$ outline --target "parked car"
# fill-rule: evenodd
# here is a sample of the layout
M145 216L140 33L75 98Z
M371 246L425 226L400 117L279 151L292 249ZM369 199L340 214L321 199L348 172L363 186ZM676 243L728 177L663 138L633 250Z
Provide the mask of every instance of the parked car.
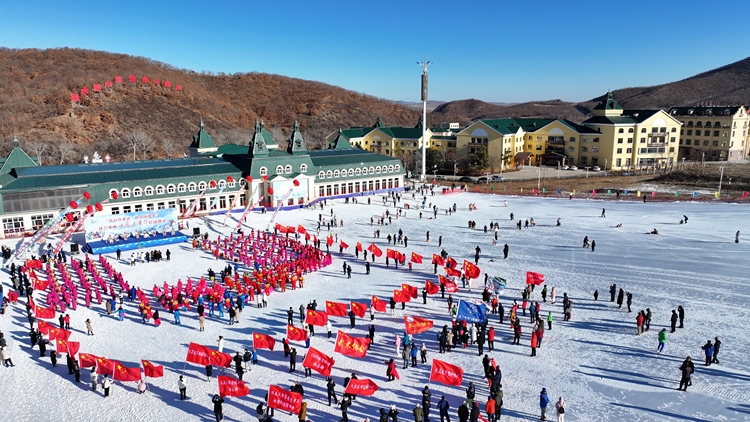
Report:
M502 182L505 181L505 178L501 176L495 175L494 174L491 178L492 181L498 181Z
M446 177L443 175L438 175L434 178L437 180L446 180Z
M569 166L568 165L564 165L563 167L562 165L562 170L569 170Z
M463 176L457 181L462 182L472 182L475 180L470 177L466 176Z
M592 171L599 171L602 169L598 166L594 166L592 169Z
M575 170L577 170L579 169L575 166L571 166L567 169L573 171Z
M475 183L479 184L482 183L488 183L488 178L483 176L478 178Z

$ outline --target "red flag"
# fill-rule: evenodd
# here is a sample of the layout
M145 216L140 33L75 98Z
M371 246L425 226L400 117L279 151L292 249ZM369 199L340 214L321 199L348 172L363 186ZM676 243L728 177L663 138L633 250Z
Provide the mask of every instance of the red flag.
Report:
M418 288L414 286L412 286L408 284L403 283L402 286L402 291L406 292L414 299L418 298Z
M56 352L59 353L67 353L68 351L68 345L66 340L61 338L55 340L56 344Z
M372 380L368 379L351 379L344 392L351 395L371 396L377 391L379 387Z
M347 316L348 310L347 312L347 307L345 303L334 302L326 301L326 313L331 316L338 316L343 317Z
M368 251L369 251L377 257L381 257L382 255L382 250L373 243L371 243L369 247L368 245Z
M406 259L406 256L402 253L400 251L396 251L395 259L397 259L400 264L404 264Z
M395 250L388 248L386 251L386 257L392 259L396 258L397 253Z
M269 385L268 402L268 407L279 410L288 412L297 415L299 412L303 398L299 393L288 391L280 387L273 385Z
M53 327L48 323L44 321L40 320L37 323L38 327L37 327L39 332L44 334L48 334L50 329Z
M86 353L81 353L79 356L79 364L80 368L93 367L97 365L98 357L94 355Z
M458 292L459 289L456 283L448 279L446 279L444 283L445 289L445 291L449 293L453 293Z
M531 284L540 285L544 283L545 279L543 274L529 271L527 271L526 276L526 284Z
M464 260L463 265L464 272L467 278L471 279L476 278L478 278L480 274L480 270L479 267L472 263L468 261Z
M298 233L303 234L307 234L307 232L305 228L301 225L298 225L297 230Z
M404 322L406 329L406 334L418 334L426 331L433 327L433 321L428 319L412 316L404 316Z
M463 372L462 368L456 365L450 364L434 358L433 361L429 380L452 386L459 386L462 384Z
M210 364L220 367L230 367L232 361L232 357L230 354L216 351L217 350L211 350L210 355Z
M102 374L113 375L114 369L117 362L115 361L109 360L103 357L97 357L97 371L96 369L97 374Z
M365 357L370 340L369 337L356 338L351 336L340 330L339 330L337 334L336 344L334 350L336 352L353 357Z
M55 310L51 308L45 308L40 306L36 306L35 312L35 316L38 318L47 319L51 319L55 318Z
M357 242L356 246L356 250L360 252L364 251L363 250L363 248L360 242Z
M310 347L302 364L303 367L314 370L324 376L328 377L331 373L331 369L335 362L333 358L328 356L327 355L312 347Z
M191 342L189 346L186 358L186 361L201 365L208 366L210 362L210 357L211 350L207 347Z
M255 333L254 331L253 336L253 344L254 348L259 349L268 349L273 351L275 344L275 340L272 336L265 334Z
M39 278L33 277L35 278L32 278L33 282L32 284L34 290L45 291L47 288L49 284L47 281L43 281L38 279Z
M301 328L295 327L291 325L287 325L287 338L291 341L303 341L307 340L308 336L308 331Z
M326 244L329 246L332 246L334 242L334 240L333 235L329 235L326 240Z
M160 365L157 366L152 364L149 360L142 360L142 363L145 376L155 378L163 377L164 373L164 367Z
M441 255L435 254L433 254L432 263L435 264L442 266L445 265L444 259L443 259Z
M72 341L67 341L67 353L72 357L73 357L77 354L80 349L80 342Z
M365 317L365 316L367 309L367 305L362 303L358 303L351 300L350 305L351 310L357 317L361 318Z
M426 279L425 284L425 289L430 296L439 292L439 286L433 283Z
M450 257L449 256L445 262L445 265L450 268L455 269L457 266L457 262L454 258Z
M68 340L72 332L61 328L52 327L50 328L49 329L49 340L57 339Z
M340 240L340 247L342 247L344 249L348 249L349 245L344 242L343 240Z
M444 267L445 270L448 276L459 277L461 276L461 271L448 267Z
M394 290L393 299L394 297L395 302L400 303L405 303L410 302L411 298L411 296L409 293L402 290Z
M114 380L121 381L139 381L141 378L141 371L140 367L127 368L117 361L115 368L113 376Z
M412 251L410 261L418 264L422 264L423 260L423 257L420 255Z
M387 302L378 298L377 297L373 295L371 301L371 305L376 311L381 312L387 312Z
M296 230L295 227L291 226L287 226L285 227L286 233L293 234L297 231Z
M325 312L321 312L310 309L307 310L306 318L305 322L312 325L317 326L325 326L328 320L328 316Z
M249 389L243 381L238 379L223 375L219 375L218 378L219 393L221 397L231 396L236 397L246 396L250 393Z

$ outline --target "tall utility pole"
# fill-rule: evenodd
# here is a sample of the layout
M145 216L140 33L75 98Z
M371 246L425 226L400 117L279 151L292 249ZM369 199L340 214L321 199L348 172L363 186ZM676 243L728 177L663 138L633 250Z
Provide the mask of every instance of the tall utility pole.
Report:
M426 61L426 55L422 63L416 63L422 67L421 86L421 99L423 103L422 140L422 157L421 180L425 182L426 178L426 128L427 130L426 112L428 97L428 67L431 63L430 61Z

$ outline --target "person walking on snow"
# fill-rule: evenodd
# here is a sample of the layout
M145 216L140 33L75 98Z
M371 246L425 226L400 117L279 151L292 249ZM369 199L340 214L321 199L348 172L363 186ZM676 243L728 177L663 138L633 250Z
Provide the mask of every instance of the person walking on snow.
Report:
M738 230L735 235L735 243L739 243L740 231Z
M708 340L706 344L702 346L703 351L704 349L705 357L706 361L705 366L710 366L713 360L714 346L711 342L711 340Z
M658 334L658 340L659 344L657 348L657 353L661 353L664 349L664 347L667 341L667 335L666 328L662 328L662 329Z
M546 388L541 389L540 398L540 403L541 413L540 420L545 421L546 421L546 409L549 403L549 399L548 397Z
M689 355L685 360L680 367L681 373L681 377L680 384L678 390L687 391L687 386L692 385L691 378L692 373L694 373L694 365Z
M185 400L186 398L186 385L183 376L181 375L178 380L178 387L180 394L180 400Z
M566 406L564 401L562 397L560 397L558 401L555 405L558 417L558 422L564 422L564 415L566 410Z

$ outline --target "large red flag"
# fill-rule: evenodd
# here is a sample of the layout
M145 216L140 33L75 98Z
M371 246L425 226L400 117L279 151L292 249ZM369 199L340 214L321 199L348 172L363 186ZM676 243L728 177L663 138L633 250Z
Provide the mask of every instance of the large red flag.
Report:
M115 367L113 376L114 380L121 381L139 381L141 378L141 371L140 367L127 368L117 361Z
M351 336L340 330L339 330L337 334L336 344L334 350L336 352L353 357L365 357L370 340L369 337L357 338Z
M97 371L96 369L97 374L113 375L114 369L117 362L112 360L109 360L103 357L97 357Z
M67 353L72 357L73 357L77 354L80 349L80 342L72 341L67 341Z
M220 367L230 367L232 361L232 357L230 354L216 351L217 350L211 350L210 355L210 364Z
M334 302L326 301L326 314L333 316L338 316L343 317L347 316L348 311L345 303Z
M443 259L441 255L435 254L433 254L432 263L435 264L442 266L445 265L444 259Z
M59 339L66 340L70 337L71 333L72 332L61 328L54 327L50 327L49 330L49 340Z
M367 305L362 303L358 303L351 300L350 305L351 310L357 317L361 318L365 317L365 316L367 309Z
M368 379L351 379L344 392L351 395L371 396L377 391L379 387L372 380Z
M328 315L324 312L319 312L308 308L305 322L312 325L317 326L325 326L328 319Z
M40 280L36 277L32 277L33 285L33 289L36 290L40 291L44 291L48 288L49 282Z
M356 246L356 250L360 252L364 251L363 250L363 248L360 242L357 242Z
M454 258L450 257L448 257L445 262L445 266L455 269L457 266L457 262Z
M371 243L368 247L367 249L373 254L377 257L381 257L382 255L382 250L373 243Z
M439 286L433 283L426 279L425 284L425 289L429 295L437 294L439 291Z
M349 245L347 244L342 240L340 240L340 247L344 249L348 249Z
M545 279L543 274L529 271L527 271L526 276L526 284L531 284L540 285L544 283Z
M275 344L275 340L272 336L265 334L257 333L253 332L253 347L257 349L268 349L273 351Z
M218 378L219 393L221 397L231 396L236 397L246 396L250 393L249 389L243 381L238 379L223 375L219 375Z
M412 286L408 284L402 283L402 291L406 292L414 299L418 298L418 288L414 286Z
M293 325L287 325L287 338L291 341L306 341L308 337L308 331L304 329L292 326Z
M153 365L150 361L146 360L142 360L142 363L145 376L155 378L163 377L164 373L164 367L160 365Z
M462 368L456 365L450 364L437 359L433 359L432 367L429 380L452 386L460 386L462 382L463 374Z
M80 368L93 367L97 365L98 357L94 355L86 353L81 353L79 356L79 364Z
M376 297L373 294L371 302L371 305L376 311L381 312L387 312L387 302Z
M186 358L186 361L201 365L208 366L210 362L210 357L211 350L207 347L191 342L189 346Z
M463 266L466 277L471 279L474 278L478 278L480 274L480 270L479 267L472 263L468 261L464 260Z
M399 303L403 303L410 302L411 298L411 296L409 293L402 290L394 290L393 299L394 297L395 302Z
M333 235L329 235L326 239L326 243L328 246L332 246L334 242L334 240Z
M426 331L432 328L434 324L432 320L427 319L414 316L404 316L404 322L406 329L406 334L418 334Z
M449 267L446 267L444 268L448 276L459 277L461 276L461 271L457 270L454 269Z
M51 319L55 318L55 310L51 308L45 308L40 306L36 306L35 311L35 316L38 318L47 319Z
M303 367L314 370L324 376L328 377L331 373L331 369L335 362L333 358L328 356L327 355L312 347L310 347L302 364Z
M68 345L67 340L60 338L55 340L56 350L57 353L68 353Z
M305 228L301 225L298 225L297 230L298 233L303 234L307 234L307 232Z
M50 329L53 328L50 324L44 321L40 320L37 323L38 327L37 327L39 332L44 334L48 334Z
M303 399L301 394L294 392L288 391L280 387L273 385L269 385L268 402L268 406L271 408L295 414L299 414L300 407Z
M386 257L391 259L395 259L397 254L398 253L394 250L389 248L386 251Z
M412 251L410 261L418 264L422 264L423 260L423 257L420 255Z
M397 259L400 264L404 264L406 259L406 258L405 254L401 253L400 251L396 251L396 254L395 259Z
M443 284L446 292L453 293L458 292L458 287L456 283L444 277L442 278L441 279L441 284Z

